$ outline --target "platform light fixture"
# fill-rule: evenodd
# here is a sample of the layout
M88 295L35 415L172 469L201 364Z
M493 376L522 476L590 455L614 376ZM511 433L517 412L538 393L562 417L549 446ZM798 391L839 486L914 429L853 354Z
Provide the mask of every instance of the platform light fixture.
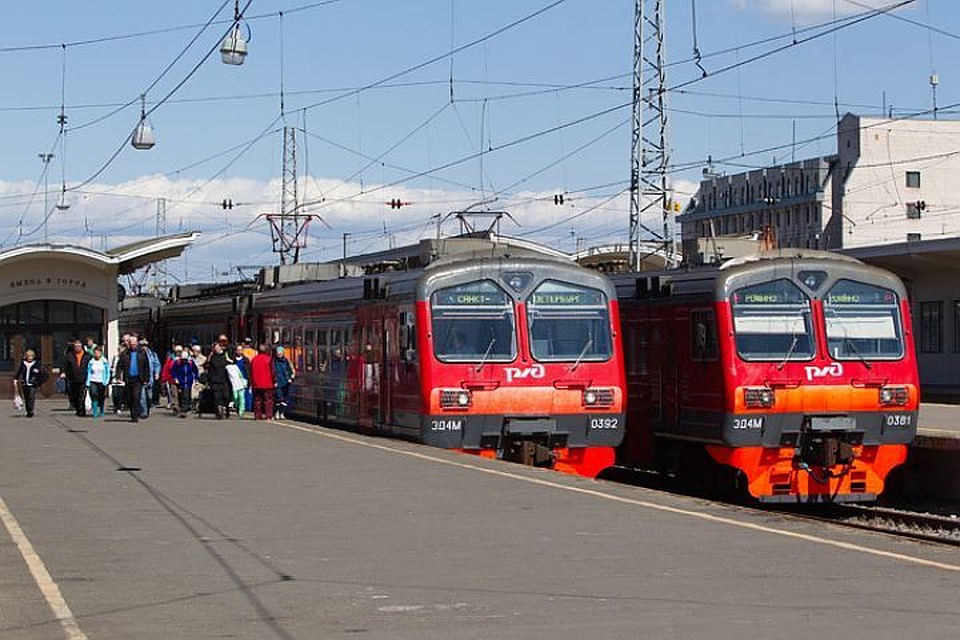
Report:
M239 8L239 0L235 0L235 10L234 23L230 31L224 39L220 48L221 59L224 64L239 66L243 64L248 53L249 29L246 35L243 33L244 25L241 21L241 16Z
M141 112L140 119L131 136L131 144L135 149L142 150L150 150L155 144L155 135L152 127L146 117L145 104L145 95L141 94Z

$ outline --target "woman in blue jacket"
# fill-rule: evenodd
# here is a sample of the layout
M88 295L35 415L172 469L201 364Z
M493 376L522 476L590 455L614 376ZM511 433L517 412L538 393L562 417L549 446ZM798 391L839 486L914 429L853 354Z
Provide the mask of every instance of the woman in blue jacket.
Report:
M111 372L110 364L103 356L101 347L95 346L87 367L86 384L91 401L92 417L95 418L104 416L104 407L107 388L110 382Z

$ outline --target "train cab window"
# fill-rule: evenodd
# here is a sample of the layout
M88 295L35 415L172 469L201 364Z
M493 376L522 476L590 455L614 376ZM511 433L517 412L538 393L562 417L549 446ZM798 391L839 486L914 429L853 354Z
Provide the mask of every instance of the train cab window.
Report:
M438 290L431 295L432 331L435 357L444 362L498 362L512 361L516 355L515 322L512 298L492 280L481 280Z
M612 345L607 297L602 291L564 282L548 280L537 287L527 300L527 309L532 357L541 361L604 361L611 357Z
M752 361L770 361L785 362L793 360L810 360L815 354L815 344L812 326L810 299L797 285L785 278L741 288L733 292L731 299L736 346L741 359Z
M904 349L898 296L894 291L869 284L842 279L837 282L827 293L823 301L828 350L832 357L839 360L900 359L903 355Z

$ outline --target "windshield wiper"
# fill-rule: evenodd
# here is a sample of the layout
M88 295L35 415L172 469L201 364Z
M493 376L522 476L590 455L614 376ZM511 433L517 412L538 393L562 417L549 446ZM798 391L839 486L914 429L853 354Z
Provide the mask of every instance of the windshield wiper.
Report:
M491 338L485 351L482 357L475 370L478 374L481 371L492 349L496 342L496 337L491 329Z
M576 370L585 354L591 347L593 343L593 340L591 336L586 342L584 346L569 370L570 373Z
M845 335L842 340L848 345L849 345L852 351L868 370L872 369L872 365L866 359L859 350L856 346L854 342L850 337Z
M791 344L783 360L778 364L777 369L778 371L782 370L786 363L790 358L799 341L799 337L797 334L793 334Z
M860 362L869 370L873 367L872 366L863 355L856 346L853 340L848 335L844 334L842 337L842 341L849 346ZM828 309L833 317L840 317L836 311L832 309Z

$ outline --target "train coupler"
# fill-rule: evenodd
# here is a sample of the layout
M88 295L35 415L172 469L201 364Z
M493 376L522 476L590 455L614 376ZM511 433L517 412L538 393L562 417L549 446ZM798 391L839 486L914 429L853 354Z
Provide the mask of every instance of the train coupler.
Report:
M552 467L555 460L555 456L551 448L539 442L530 440L512 440L504 443L503 458L510 461L517 462L526 466L543 467Z

